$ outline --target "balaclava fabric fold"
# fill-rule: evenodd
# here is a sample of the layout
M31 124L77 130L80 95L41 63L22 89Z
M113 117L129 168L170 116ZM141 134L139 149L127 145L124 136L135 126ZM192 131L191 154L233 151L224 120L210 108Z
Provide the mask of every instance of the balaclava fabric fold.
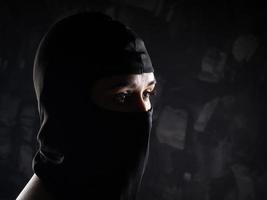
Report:
M43 182L48 191L55 195L56 199L111 199L130 200L135 199L146 164L149 145L149 138L152 122L152 109L147 112L123 112L111 111L100 107L93 103L90 97L90 91L95 81L102 78L118 75L139 74L153 72L152 64L143 42L133 31L121 23L101 13L92 13L84 12L67 17L54 24L42 40L37 51L34 67L34 72L33 76L41 123L41 127L37 137L40 147L33 160L33 170Z

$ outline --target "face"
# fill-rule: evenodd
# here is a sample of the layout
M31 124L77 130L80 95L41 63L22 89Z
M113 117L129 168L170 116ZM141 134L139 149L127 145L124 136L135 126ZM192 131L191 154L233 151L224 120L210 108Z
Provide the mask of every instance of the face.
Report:
M92 99L94 103L103 108L115 111L128 112L139 112L148 111L151 107L151 96L155 94L155 89L156 81L153 73L145 73L141 74L126 75L114 76L98 80L94 85L92 89Z

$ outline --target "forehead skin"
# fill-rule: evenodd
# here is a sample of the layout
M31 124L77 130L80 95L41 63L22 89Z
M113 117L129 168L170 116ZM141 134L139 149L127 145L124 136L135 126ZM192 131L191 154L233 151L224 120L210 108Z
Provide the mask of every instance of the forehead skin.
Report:
M141 74L123 75L117 76L113 76L111 77L98 80L94 85L94 88L97 89L105 90L109 90L126 87L127 88L132 89L136 89L148 86L150 84L154 83L155 81L154 73L145 73Z
M154 75L154 73L149 73L138 74L124 75L114 76L107 78L101 79L97 81L96 82L92 88L91 96L93 101L94 102L102 107L107 108L112 110L124 111L124 108L125 109L129 111L133 111L135 109L130 107L128 109L127 106L134 106L132 105L124 105L125 107L121 110L121 109L118 105L114 105L114 102L112 102L112 95L116 94L117 93L129 91L135 94L140 96L141 99L142 97L142 93L146 90L148 89L153 90L154 86L155 86L156 82Z

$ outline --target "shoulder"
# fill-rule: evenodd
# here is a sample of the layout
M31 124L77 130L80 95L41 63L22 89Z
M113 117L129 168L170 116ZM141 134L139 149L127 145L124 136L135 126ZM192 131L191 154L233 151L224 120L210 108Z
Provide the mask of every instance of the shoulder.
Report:
M36 174L34 174L24 188L16 199L17 200L53 200L52 195L48 193L44 187L43 183L42 182L38 177Z

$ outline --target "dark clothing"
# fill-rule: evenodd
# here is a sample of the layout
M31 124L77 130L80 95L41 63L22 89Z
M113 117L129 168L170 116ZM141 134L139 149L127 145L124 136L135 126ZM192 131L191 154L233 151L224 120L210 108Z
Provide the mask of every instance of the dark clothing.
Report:
M90 91L94 82L103 77L122 74L138 74L148 72L153 72L153 67L142 40L131 30L120 23L108 17L98 13L82 13L64 19L55 24L45 36L39 47L34 68L34 81L38 102L41 124L38 136L40 147L33 161L33 170L44 183L46 188L59 199L81 199L85 196L94 199L123 199L131 200L135 198L145 167L148 154L152 110L145 112L120 112L110 111L99 107L93 103L90 97Z

